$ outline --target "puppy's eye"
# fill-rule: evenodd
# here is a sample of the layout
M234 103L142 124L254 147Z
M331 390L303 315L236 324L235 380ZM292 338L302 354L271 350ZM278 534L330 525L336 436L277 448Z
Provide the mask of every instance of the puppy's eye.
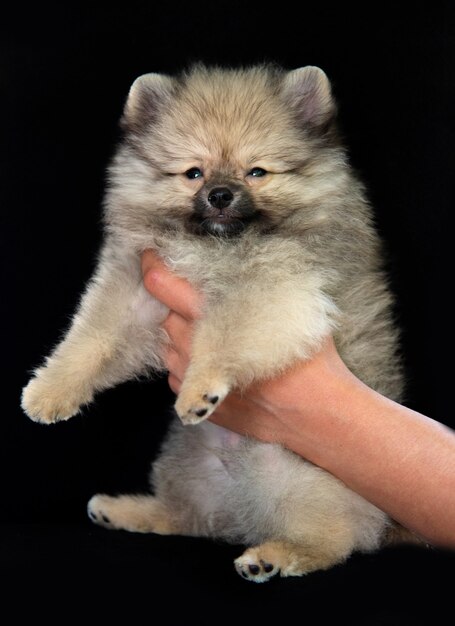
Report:
M189 179L193 180L199 178L203 176L203 174L202 170L196 167L191 168L185 172L185 176Z
M267 173L268 172L264 169L259 167L254 167L248 172L248 176L257 177L262 177L266 175Z

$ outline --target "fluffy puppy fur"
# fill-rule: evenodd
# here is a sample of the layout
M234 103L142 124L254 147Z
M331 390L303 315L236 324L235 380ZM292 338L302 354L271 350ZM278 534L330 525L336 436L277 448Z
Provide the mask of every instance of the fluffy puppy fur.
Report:
M23 390L22 407L33 420L47 424L72 417L100 391L148 371L163 371L162 356L166 338L159 325L168 312L143 289L139 255L147 248L155 249L174 271L185 277L204 294L204 313L195 330L192 359L175 406L177 415L151 473L151 494L92 497L88 507L89 517L103 526L141 532L211 536L248 546L234 564L241 576L261 583L276 574L297 576L341 562L355 550L370 551L382 545L395 525L386 514L349 489L336 478L277 444L266 444L232 434L205 420L231 390L276 374L316 351L330 332L347 366L368 385L392 399L401 400L402 374L397 352L397 332L391 313L392 298L383 269L381 248L362 186L349 164L335 125L336 108L327 76L317 67L304 67L289 72L271 65L229 70L198 65L176 77L148 74L137 79L130 90L122 120L124 135L110 168L104 215L105 239L96 272L87 287L68 332Z

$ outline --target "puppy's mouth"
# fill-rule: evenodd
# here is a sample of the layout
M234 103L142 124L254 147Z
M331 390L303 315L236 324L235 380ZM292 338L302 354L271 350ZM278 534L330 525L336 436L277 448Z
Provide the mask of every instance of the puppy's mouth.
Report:
M199 228L202 233L224 236L232 236L238 234L244 230L247 224L241 216L232 211L220 210L216 210L203 217L199 222Z
M194 210L188 221L188 228L193 233L201 235L212 235L222 237L230 237L238 235L244 231L251 222L257 219L258 213L253 204L249 198L239 196L232 201L228 206L222 207L211 206L203 197L197 198L194 205Z

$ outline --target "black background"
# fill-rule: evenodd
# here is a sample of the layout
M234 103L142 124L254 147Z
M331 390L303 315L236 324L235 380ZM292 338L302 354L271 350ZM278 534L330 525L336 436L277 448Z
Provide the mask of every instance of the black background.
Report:
M449 601L443 567L454 567L453 555L438 551L390 550L375 556L355 556L344 566L298 580L281 580L259 587L236 578L230 562L241 550L201 540L145 537L94 529L85 518L86 501L94 492L145 489L148 466L165 432L172 398L164 379L149 383L128 383L104 393L82 416L50 428L31 423L19 408L20 393L32 370L52 348L67 325L84 284L92 272L101 237L100 214L106 167L118 137L117 124L129 86L136 76L149 71L174 72L197 60L229 66L273 60L288 68L309 64L321 66L331 79L352 161L366 183L388 254L391 284L396 295L408 384L406 404L453 427L450 338L453 234L448 222L454 202L454 119L455 15L451 2L286 3L232 2L130 2L117 5L77 2L16 4L3 11L0 23L0 160L0 192L3 356L2 363L3 408L0 429L1 522L5 573L10 580L33 580L33 588L65 588L74 566L84 567L87 586L77 596L98 598L100 612L112 605L111 586L97 587L102 579L116 588L118 612L142 598L157 608L163 588L176 590L161 624L202 624L228 614L237 620L296 614L299 621L308 622L306 610L318 611L322 623L364 624L411 624L442 623L442 609ZM36 615L51 609L35 595ZM407 580L411 585L408 596L401 591ZM213 614L206 610L212 596Z

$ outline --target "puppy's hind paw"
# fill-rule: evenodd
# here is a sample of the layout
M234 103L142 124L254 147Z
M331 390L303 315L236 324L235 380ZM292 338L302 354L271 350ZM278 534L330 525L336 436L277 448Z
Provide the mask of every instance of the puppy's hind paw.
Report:
M234 563L237 573L249 581L260 583L268 581L271 577L275 576L279 571L279 567L266 561L254 554L245 554L236 559Z
M108 515L111 504L114 500L112 497L101 494L92 497L87 506L87 512L88 516L93 522L106 528L115 528L115 526Z
M230 389L227 384L224 383L212 386L208 390L206 386L202 390L198 390L193 387L188 387L184 385L176 401L175 408L177 413L184 424L196 424L208 418L224 399L228 393Z

